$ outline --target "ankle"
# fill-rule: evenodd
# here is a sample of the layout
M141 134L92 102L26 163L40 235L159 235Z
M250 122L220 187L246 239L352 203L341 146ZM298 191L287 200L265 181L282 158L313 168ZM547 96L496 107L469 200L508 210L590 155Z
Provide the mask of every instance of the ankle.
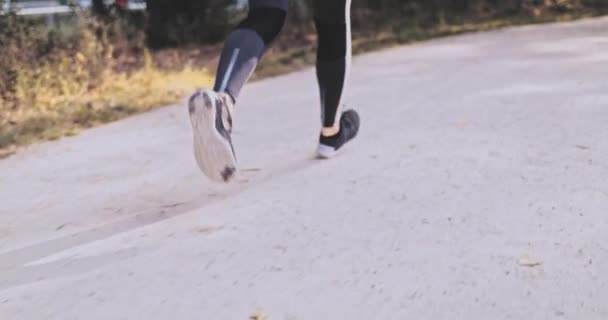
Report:
M230 103L228 104L234 105L236 104L236 100L235 98L230 92L226 91L215 91L215 93L226 103Z
M334 126L332 127L323 127L321 130L321 135L325 137L332 137L338 134L339 132L339 126Z
M235 98L230 92L226 91L225 93L228 97L232 103L232 105L235 105L236 104L236 100Z

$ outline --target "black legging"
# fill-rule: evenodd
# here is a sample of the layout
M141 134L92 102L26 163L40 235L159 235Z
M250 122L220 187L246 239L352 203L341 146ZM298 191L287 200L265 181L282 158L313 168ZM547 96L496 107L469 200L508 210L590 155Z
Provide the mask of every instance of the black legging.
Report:
M350 0L314 0L314 18L318 36L318 44L316 70L320 93L322 112L322 122L324 128L337 128L341 114L342 98L351 63ZM260 59L284 26L287 14L288 0L249 0L249 14L227 38L218 66L215 90L228 92L233 98L237 99L242 88L252 74Z

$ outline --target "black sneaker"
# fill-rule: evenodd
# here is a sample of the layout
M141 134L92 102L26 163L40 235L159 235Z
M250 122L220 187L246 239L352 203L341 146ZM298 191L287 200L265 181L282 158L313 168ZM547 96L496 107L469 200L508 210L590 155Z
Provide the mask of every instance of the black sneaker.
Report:
M219 182L229 182L235 175L237 171L237 162L231 138L232 126L232 116L234 108L234 104L232 99L227 93L218 93L211 90L205 90L203 91L198 91L190 98L188 106L193 130L194 153L197 163L200 168L211 180Z
M319 157L326 159L331 158L336 155L341 148L347 143L356 137L358 133L360 125L360 119L358 113L353 110L347 110L342 115L340 119L340 131L335 135L330 137L320 136L319 144L317 152Z

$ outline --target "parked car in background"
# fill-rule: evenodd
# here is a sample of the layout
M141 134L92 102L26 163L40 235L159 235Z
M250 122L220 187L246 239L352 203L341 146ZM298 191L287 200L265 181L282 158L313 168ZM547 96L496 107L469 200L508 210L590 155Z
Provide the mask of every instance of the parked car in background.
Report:
M25 0L4 0L2 9L5 13L11 10L17 11L21 15L40 15L64 13L70 12L70 6L73 5L83 8L92 8L92 0ZM128 10L144 10L146 6L145 0L103 0L109 6L113 5Z

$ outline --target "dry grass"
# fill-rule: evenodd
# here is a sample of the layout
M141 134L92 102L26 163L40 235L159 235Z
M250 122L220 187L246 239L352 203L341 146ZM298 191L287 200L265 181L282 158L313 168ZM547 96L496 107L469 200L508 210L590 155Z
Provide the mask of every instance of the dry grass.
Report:
M92 90L86 90L79 85L61 94L54 95L51 90L42 90L30 96L28 100L34 108L29 108L25 111L9 115L10 119L0 130L0 157L12 154L18 147L30 144L42 140L52 140L76 134L83 129L121 119L130 115L146 111L159 106L175 103L198 87L208 86L212 83L208 71L186 68L180 71L164 71L148 66L129 75L120 73L108 73L99 79L100 84ZM30 89L23 90L24 95L31 91L37 91L34 87Z
M112 46L96 40L90 32L84 31L84 41L78 52L61 52L34 69L29 65L16 66L17 74L14 97L11 102L0 99L0 157L10 155L19 147L43 140L51 140L78 133L82 129L117 120L133 114L146 111L156 107L176 102L198 87L210 86L212 78L205 68L197 67L185 67L175 70L166 70L155 67L150 54L145 50L142 67L128 72L119 71L114 67L113 50Z

